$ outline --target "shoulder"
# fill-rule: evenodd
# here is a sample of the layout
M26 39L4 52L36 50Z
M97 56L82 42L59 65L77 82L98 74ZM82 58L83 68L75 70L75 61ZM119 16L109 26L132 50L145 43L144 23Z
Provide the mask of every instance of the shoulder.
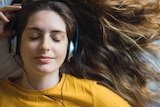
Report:
M92 90L93 88L94 96L94 101L95 105L99 106L98 105L113 107L131 107L128 102L121 97L117 94L108 88L99 84L96 82L94 82L93 85Z
M2 94L9 93L13 90L13 88L11 84L10 84L8 80L4 79L6 80L0 80L0 85L1 83L0 90L0 94L1 94L4 93Z
M105 107L103 106L108 107L131 107L124 99L115 93L111 90L106 87L101 85L97 83L97 81L85 79L80 79L73 76L67 74L67 78L66 80L68 84L69 82L70 89L71 89L75 90L74 89L76 86L76 90L80 90L77 92L81 93L82 91L82 93L86 92L86 96L90 96L87 98L91 98L93 101L93 103L94 107L99 107L97 106L102 107L100 106Z
M0 79L0 82L1 86L6 87L10 84L9 83L7 79Z
M74 86L72 87L78 87L79 89L84 88L82 89L89 90L87 89L91 90L92 88L92 86L95 81L90 80L82 78L78 78L69 74L63 74L66 75L66 80L65 81L69 86L70 84L70 87Z
M10 89L14 88L14 84L12 83L7 79L1 79L0 82L1 85L0 90L8 90L6 89L12 90Z
M3 90L4 92L8 92L6 91L10 92L14 91L13 92L16 90L20 90L20 86L19 86L16 84L10 81L15 80L17 79L15 78L11 78L13 77L5 79L0 79L0 83L1 85L0 90Z

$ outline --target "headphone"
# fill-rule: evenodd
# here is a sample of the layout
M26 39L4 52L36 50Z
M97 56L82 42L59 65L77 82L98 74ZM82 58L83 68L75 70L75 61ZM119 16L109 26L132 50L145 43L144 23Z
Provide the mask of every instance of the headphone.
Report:
M69 40L68 44L67 55L66 54L67 57L66 58L70 59L72 57L76 54L78 46L78 34L79 36L78 26L76 25L75 37L74 40Z

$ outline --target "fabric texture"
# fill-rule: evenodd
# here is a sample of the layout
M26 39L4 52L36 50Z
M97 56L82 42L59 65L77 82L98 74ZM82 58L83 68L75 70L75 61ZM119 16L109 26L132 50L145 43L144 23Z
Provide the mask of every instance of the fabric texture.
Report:
M8 5L13 1L11 0L0 0L0 8Z
M104 86L98 85L96 81L87 80L85 79L81 79L75 78L75 77L68 74L63 74L61 79L59 83L55 86L45 90L41 90L41 92L34 90L25 89L19 86L7 79L8 80L0 80L1 87L0 88L0 96L1 94L0 101L0 107L63 107L62 104L62 98L64 101L63 100L65 107L131 107L126 101L116 94Z

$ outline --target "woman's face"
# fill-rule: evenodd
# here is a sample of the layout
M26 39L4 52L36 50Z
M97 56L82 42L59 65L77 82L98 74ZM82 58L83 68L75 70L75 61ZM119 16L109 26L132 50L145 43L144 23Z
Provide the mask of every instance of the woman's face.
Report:
M58 72L59 72L59 68L62 64L63 63L66 56L67 50L68 41L66 29L66 25L63 19L56 13L52 11L48 10L45 10L37 12L30 17L26 26L23 33L22 33L20 49L22 59L24 63L24 67L27 72L45 73Z

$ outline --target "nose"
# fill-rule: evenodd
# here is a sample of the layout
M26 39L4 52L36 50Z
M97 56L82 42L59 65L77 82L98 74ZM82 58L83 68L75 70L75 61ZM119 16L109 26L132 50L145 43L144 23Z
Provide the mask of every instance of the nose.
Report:
M44 37L41 38L41 40L39 44L39 50L42 52L46 52L50 50L49 41L49 39L48 38L44 36Z

